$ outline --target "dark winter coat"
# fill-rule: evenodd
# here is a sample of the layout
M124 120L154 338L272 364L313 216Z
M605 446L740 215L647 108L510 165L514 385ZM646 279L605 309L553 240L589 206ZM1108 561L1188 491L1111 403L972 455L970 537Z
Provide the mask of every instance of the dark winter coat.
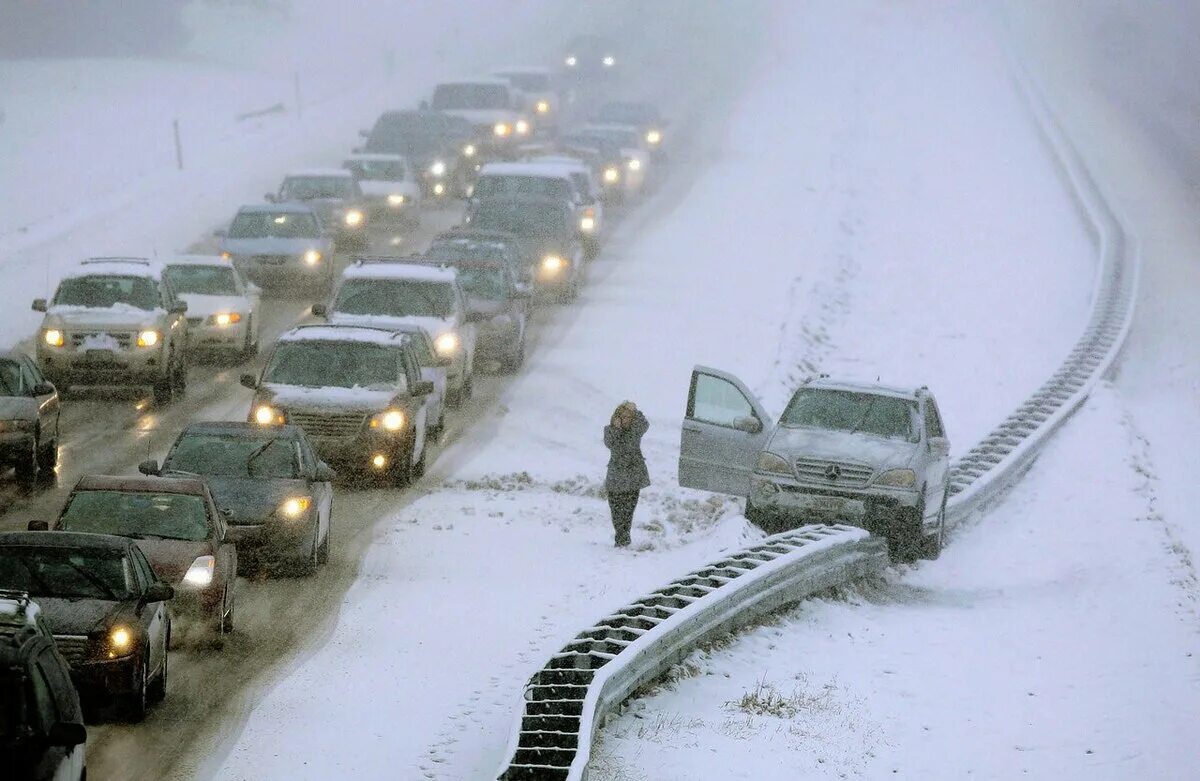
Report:
M635 413L634 420L627 429L611 425L605 426L603 435L604 443L610 450L610 457L605 484L608 493L635 492L650 485L648 470L640 445L641 440L650 425L640 410Z

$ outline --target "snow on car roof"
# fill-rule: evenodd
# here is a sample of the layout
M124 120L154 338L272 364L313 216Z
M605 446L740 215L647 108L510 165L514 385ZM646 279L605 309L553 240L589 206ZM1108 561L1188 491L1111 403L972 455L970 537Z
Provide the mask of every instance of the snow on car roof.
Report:
M834 390L840 390L898 397L908 399L915 399L919 389L894 386L863 380L820 378L806 383L804 387Z
M403 258L390 258L378 259L363 258L346 269L342 274L345 279L359 278L378 279L401 279L437 282L452 284L458 280L455 269L434 267L417 260L410 262Z
M218 255L184 254L171 256L165 263L166 266L180 266L184 265L203 266L214 266L231 267L230 261Z
M92 276L114 276L145 277L151 279L158 279L162 276L163 266L159 262L136 258L94 258L83 261L63 275L63 279L87 277Z
M310 169L301 169L288 172L284 178L324 178L328 177L341 178L352 178L352 174L344 169L338 168L314 168Z
M325 341L340 342L358 342L389 345L401 343L406 337L393 329L375 328L366 326L336 325L307 325L293 328L278 337L277 342Z
M240 207L238 213L296 213L315 214L314 208L310 204L297 202L283 202L281 203L273 203L251 204Z
M522 162L489 163L483 166L479 173L480 177L490 175L504 176L509 175L529 176L543 178L563 178L568 172L554 165L530 161Z

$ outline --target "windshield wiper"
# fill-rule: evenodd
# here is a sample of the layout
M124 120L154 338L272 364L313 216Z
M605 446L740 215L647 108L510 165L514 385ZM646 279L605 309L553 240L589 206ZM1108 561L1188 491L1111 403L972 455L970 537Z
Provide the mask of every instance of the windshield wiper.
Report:
M872 412L877 402L879 397L875 395L868 404L866 409L860 418L848 431L849 434L858 433L860 429Z
M256 459L263 455L271 446L275 444L275 440L271 439L262 445L254 450L247 458L246 463L247 477L254 477L252 466Z

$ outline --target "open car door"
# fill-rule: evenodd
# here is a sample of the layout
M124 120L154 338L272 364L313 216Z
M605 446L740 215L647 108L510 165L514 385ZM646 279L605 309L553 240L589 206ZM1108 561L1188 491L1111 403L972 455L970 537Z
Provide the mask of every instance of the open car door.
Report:
M749 479L756 460L770 433L773 423L757 399L738 378L723 371L697 365L692 372L685 418L682 425L678 479L681 486L744 497L749 495Z

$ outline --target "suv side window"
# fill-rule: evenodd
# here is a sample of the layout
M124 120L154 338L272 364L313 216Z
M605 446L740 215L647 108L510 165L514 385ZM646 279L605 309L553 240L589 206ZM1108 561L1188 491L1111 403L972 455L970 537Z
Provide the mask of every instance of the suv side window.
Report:
M944 438L945 436L943 424L935 403L932 398L927 398L925 404L925 426L928 438Z
M693 394L688 403L687 417L713 424L732 427L738 418L754 416L753 407L737 387L725 379L701 373L696 375Z

